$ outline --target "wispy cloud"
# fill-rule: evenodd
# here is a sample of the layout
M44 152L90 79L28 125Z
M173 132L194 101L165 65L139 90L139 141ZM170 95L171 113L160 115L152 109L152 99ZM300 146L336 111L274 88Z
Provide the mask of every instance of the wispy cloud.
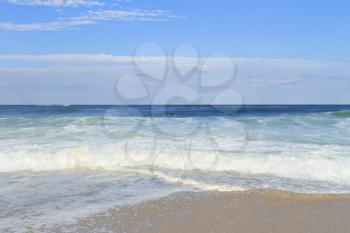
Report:
M94 0L8 0L8 3L13 4L20 5L37 6L41 6L60 7L67 7L86 6L100 6L105 5L105 2Z
M106 54L54 54L52 55L0 55L0 61L28 61L41 62L39 61L46 62L129 62L133 61L133 57L131 56L118 56ZM148 57L148 59L152 59L152 57ZM157 57L153 57L154 60Z
M56 54L46 55L0 55L0 86L2 90L0 94L0 103L12 104L35 103L63 103L75 101L74 104L94 103L117 104L113 90L117 77L128 72L139 72L134 69L133 61L143 61L142 65L162 76L162 71L159 67L159 62L165 57L157 56L122 56L107 54ZM329 61L283 59L247 58L232 58L237 63L238 75L233 87L244 95L246 103L255 104L289 104L302 103L306 104L349 103L349 92L347 88L350 82L350 63ZM225 74L225 64L230 64L221 58L216 58L211 64L218 69L213 69L213 79ZM172 85L177 82L177 75L170 68L166 85ZM213 96L203 93L203 102L208 104ZM76 96L67 98L67 88L69 84L71 89ZM186 83L193 88L198 88L197 81L193 80ZM135 87L124 86L126 92L135 93ZM152 88L162 88L163 83L152 83ZM194 59L189 56L182 59ZM38 93L38 86L42 92ZM52 93L56 90L60 92Z
M43 6L63 8L72 7L79 7L78 11L74 10L76 15L72 15L64 17L56 17L51 20L44 22L28 22L20 23L11 21L11 20L0 22L0 29L10 31L47 31L67 29L85 25L97 24L98 22L107 21L117 22L120 21L128 22L137 21L159 21L168 19L177 18L171 11L152 9L140 9L136 8L123 10L115 9L116 3L128 1L129 0L112 0L108 1L100 0L7 0L8 5L9 4L28 6ZM81 8L81 7L89 7L89 9ZM69 13L69 10L65 10L66 13Z
M350 63L322 60L312 60L290 59L286 59L252 58L232 57L234 58L220 57L213 57L211 63L216 66L231 65L228 61L233 61L239 66L253 66L262 70L265 68L273 69L277 71L285 70L287 68L291 70L296 69L305 69L311 71L319 71L319 69L323 67L327 68L332 67L346 67L350 69ZM164 60L165 56L121 56L117 55L100 53L101 54L83 54L79 53L77 54L42 54L34 55L30 54L4 55L6 54L0 55L0 61L38 61L61 62L120 62L131 61L136 58L145 61L151 61ZM182 57L176 56L181 59L180 61L186 62L190 60L196 60L199 58L193 57ZM293 77L288 78L294 81L299 78Z
M144 10L137 9L129 11L117 10L95 10L97 11L89 10L85 15L77 17L70 18L70 20L80 20L101 21L133 21L137 20L148 21L160 20L168 18L172 18L176 17L169 11L159 10Z
M289 77L279 80L278 80L274 82L278 85L293 85L299 83L303 81L303 79L299 77Z
M57 21L41 23L18 24L12 23L0 23L0 28L5 30L18 31L24 31L45 30L57 30L74 27L82 25L92 24L96 23L94 21L84 20L76 20L72 21Z
M176 17L177 16L172 15L170 11L154 10L143 10L138 9L129 11L123 10L90 10L86 13L79 16L73 17L59 18L53 21L49 22L40 22L20 24L16 23L8 22L0 22L0 29L6 30L17 31L31 31L40 30L44 31L65 29L79 26L84 25L95 24L100 21L141 21L152 21L163 20Z

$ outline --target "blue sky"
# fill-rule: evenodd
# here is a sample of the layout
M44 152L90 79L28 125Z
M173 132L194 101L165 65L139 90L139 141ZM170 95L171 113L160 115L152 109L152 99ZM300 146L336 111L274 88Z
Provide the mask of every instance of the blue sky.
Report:
M219 92L224 88L239 90L246 103L350 103L350 95L346 89L350 84L350 13L350 2L345 0L275 1L271 0L203 1L119 0L0 0L0 104L39 104L120 103L115 96L115 87L116 79L126 72L135 72L132 56L136 53L140 56L156 55L161 57L172 54L177 47L186 44L193 48L183 52L184 56L195 56L194 47L203 59L217 53L223 53L236 61L238 72L235 82L229 87L219 87L214 89ZM201 95L203 104L211 101L216 94L197 87L194 81L179 79L175 69L170 69L166 83L147 82L147 92L152 93L151 99L165 86L175 89L173 94L179 94L175 87L185 84L189 86ZM213 80L230 74L230 67L220 66L222 70L208 71L194 63L193 67ZM141 71L147 66L154 76L162 76L162 66L158 64L161 60L140 63ZM142 80L140 84L125 84L123 92L130 93L143 88L144 84ZM136 50L151 41L157 46L146 45L146 50ZM228 96L223 103L236 102ZM142 73L141 79L148 74Z

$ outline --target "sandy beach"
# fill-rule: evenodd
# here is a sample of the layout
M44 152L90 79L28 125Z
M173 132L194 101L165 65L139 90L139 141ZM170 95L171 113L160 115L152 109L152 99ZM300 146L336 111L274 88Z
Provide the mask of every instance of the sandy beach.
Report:
M56 229L52 231L103 232L150 232L154 233L159 232L177 233L182 232L229 232L252 233L326 233L347 233L350 229L350 195L318 195L296 194L286 192L269 190L256 190L244 192L209 192L191 193L187 192L179 193L157 200L151 200L136 204L113 209L103 213L81 220L77 224Z

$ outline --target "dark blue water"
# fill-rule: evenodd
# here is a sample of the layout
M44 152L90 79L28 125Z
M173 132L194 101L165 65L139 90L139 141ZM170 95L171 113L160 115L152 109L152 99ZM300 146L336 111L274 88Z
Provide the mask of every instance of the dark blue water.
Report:
M120 105L116 106L108 105L82 105L60 106L45 106L23 105L0 105L0 116L12 116L35 115L43 116L55 114L59 115L80 116L103 116L107 110L112 110L110 113L119 116L132 116L155 117L163 116L170 117L196 117L219 116L226 116L255 115L259 115L263 116L267 115L290 114L300 114L330 112L334 112L344 110L350 110L350 105L246 105L242 106L232 105L160 105L136 105L128 106Z

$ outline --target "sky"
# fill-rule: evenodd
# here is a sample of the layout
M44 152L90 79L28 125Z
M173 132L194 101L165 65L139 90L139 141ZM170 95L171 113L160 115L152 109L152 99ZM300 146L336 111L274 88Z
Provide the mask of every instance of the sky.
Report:
M0 0L0 104L164 104L169 103L234 104L346 104L350 103L350 50L350 2L345 0L304 1L288 0L282 1L266 0L204 1L118 0Z

